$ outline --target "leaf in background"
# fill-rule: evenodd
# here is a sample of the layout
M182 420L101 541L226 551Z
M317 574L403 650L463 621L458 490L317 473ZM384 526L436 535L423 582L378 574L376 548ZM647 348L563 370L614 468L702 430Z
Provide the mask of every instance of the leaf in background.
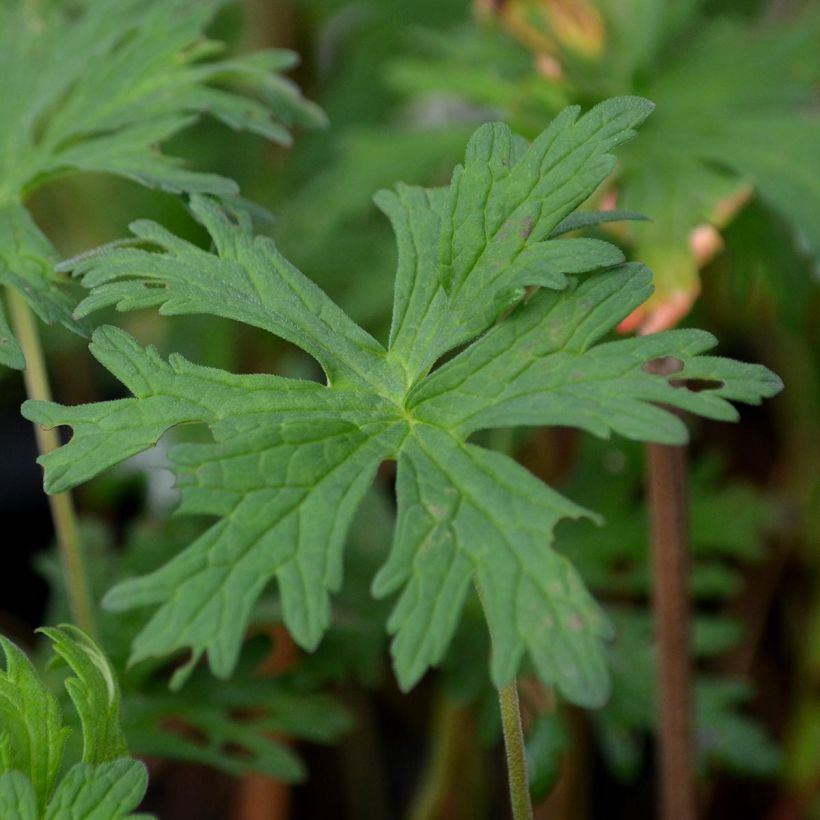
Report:
M268 677L258 671L265 656L260 650L270 649L265 641L254 641L257 645L243 650L238 667L228 681L218 681L200 669L195 672L182 697L169 691L163 679L157 679L126 695L124 728L131 746L142 755L202 763L236 776L254 771L287 782L299 782L305 778L305 767L296 752L283 738L325 744L335 741L351 727L350 716L334 698L316 692L308 685L300 686L288 676Z
M130 178L142 184L175 192L206 192L229 196L239 192L232 180L186 169L178 160L163 155L156 147L206 113L233 128L249 130L286 145L290 140L286 126L322 123L323 114L300 96L298 90L278 73L293 66L295 55L285 51L268 51L233 58L215 59L223 45L203 38L203 30L224 2L215 0L191 3L184 0L96 0L84 4L77 14L59 4L47 5L11 0L0 5L0 74L3 78L4 104L0 127L0 282L18 291L45 323L59 322L79 332L83 331L71 315L73 304L53 270L57 254L48 239L40 232L23 205L27 196L46 181L74 171L106 172ZM12 341L0 346L0 361L15 367L23 365Z
M147 775L144 764L128 758L128 752L116 721L119 716L119 692L107 659L94 642L77 627L66 625L42 630L52 642L54 650L68 663L77 676L66 681L66 686L79 714L84 736L83 762L75 765L58 778L69 728L64 725L57 701L43 685L29 660L14 644L0 636L6 663L5 671L0 672L0 714L3 720L0 735L0 811L4 820L59 820L69 817L79 820L117 820L128 817L150 820L147 815L132 815L146 791Z
M155 443L168 428L187 422L206 423L213 433L213 443L180 445L170 451L185 512L217 516L217 523L161 569L118 585L106 597L111 609L155 606L152 618L133 644L134 661L190 648L190 659L174 676L180 684L205 651L214 674L230 675L257 598L273 577L279 582L284 622L298 644L312 650L331 622L330 593L339 590L345 532L381 461L398 459L398 520L393 550L373 583L377 596L401 592L389 623L398 680L407 689L444 656L472 582L479 584L493 644L491 671L497 686L508 682L528 654L541 678L580 704L598 704L607 696L607 678L600 642L610 629L570 562L550 549L553 527L561 518L587 515L507 457L466 442L471 432L496 426L574 424L605 438L613 430L639 440L686 441L686 427L660 403L725 421L737 418L730 400L755 403L781 389L779 380L764 368L701 355L715 340L701 331L683 331L618 342L597 342L652 292L648 271L634 264L589 274L581 285L573 277L620 262L621 252L603 242L548 237L606 178L615 162L609 150L631 136L652 108L639 97L609 100L580 117L569 108L531 145L499 124L479 128L447 190L401 189L379 197L396 230L399 256L389 350L352 322L320 289L285 260L270 240L253 236L245 219L236 221L199 196L191 205L212 236L217 253L207 254L152 223L134 223L134 233L161 253L121 246L78 261L77 270L92 291L81 312L112 303L123 309L158 305L165 314L210 313L255 325L296 344L323 365L328 385L264 375L237 376L143 349L128 335L112 328L96 331L91 351L131 390L135 398L69 408L47 402L26 402L24 415L45 426L71 425L75 433L69 444L42 458L49 492L65 490ZM710 390L676 389L666 377L647 373L644 364L661 356L678 356L682 367L675 379L709 380ZM485 333L434 371L429 370L444 354Z
M656 293L621 326L624 331L656 332L676 325L689 311L699 292L699 270L723 247L720 233L754 194L786 220L794 234L816 257L820 252L820 231L816 214L820 208L820 175L817 44L820 33L820 13L809 5L780 21L732 19L728 8L710 12L697 0L671 4L647 0L571 0L557 5L546 0L508 0L487 14L497 19L496 27L475 26L428 38L438 46L434 73L419 60L396 58L391 73L400 92L418 102L438 92L480 107L499 84L504 84L508 95L493 94L493 110L482 115L511 117L528 136L540 129L556 110L540 102L551 93L568 101L601 99L613 94L639 93L652 99L659 107L637 148L624 151L614 184L619 206L651 216L653 222L635 226L628 232L636 254L655 274ZM495 38L497 49L491 55L483 44L507 30L527 48ZM484 57L471 82L457 82L483 47ZM536 79L538 91L527 84Z
M527 735L526 745L530 793L534 803L546 799L555 786L560 776L562 759L571 744L570 734L565 722L559 712L539 714Z
M647 597L651 586L646 535L648 528L646 511L633 502L642 492L643 466L638 450L622 445L617 447L589 442L584 449L580 463L566 489L570 493L584 496L586 503L601 513L607 522L605 527L595 527L584 521L570 522L562 526L559 537L560 549L575 563L586 582L595 593ZM741 582L740 564L757 561L765 555L766 539L775 529L783 513L782 505L771 496L749 485L726 478L714 463L705 460L696 463L692 470L690 489L690 522L693 557L690 582L692 595L698 600L722 600L736 593Z
M108 613L100 621L107 653L115 663L122 694L121 729L135 755L202 763L235 776L247 772L263 773L283 781L301 780L305 770L295 751L281 742L281 735L296 741L331 743L350 727L350 717L337 700L317 690L324 681L323 675L267 676L259 672L270 653L270 643L261 636L245 643L236 669L228 681L218 681L200 669L195 671L182 699L167 691L167 670L155 663L126 667L129 645L146 620L140 612ZM112 534L99 525L83 524L83 536L89 566L93 568L91 583L97 601L113 583L138 572L148 572L160 565L179 544L202 530L189 519L172 519L161 526L154 522L139 526L129 534L122 549L114 550ZM48 619L64 618L68 610L64 594L64 580L56 554L40 561L40 570L55 591ZM105 709L107 691L99 686L105 680L96 675L96 685L88 694L95 694ZM265 611L254 619L260 626L270 615ZM85 671L94 678L94 668ZM381 622L373 626L382 631Z
M653 648L651 619L646 613L623 607L612 607L607 610L616 626L618 640L609 647L609 659L613 672L613 692L609 703L593 716L595 731L614 771L623 779L630 780L637 775L643 754L641 737L653 731L655 719L655 658ZM751 697L748 686L735 680L699 674L695 686L695 699L697 750L700 768L723 767L748 776L766 776L774 773L779 763L779 755L770 734L754 719L745 715L742 710ZM695 632L694 652L697 657L713 654L703 650L716 648L704 644L702 630L705 622L697 622Z

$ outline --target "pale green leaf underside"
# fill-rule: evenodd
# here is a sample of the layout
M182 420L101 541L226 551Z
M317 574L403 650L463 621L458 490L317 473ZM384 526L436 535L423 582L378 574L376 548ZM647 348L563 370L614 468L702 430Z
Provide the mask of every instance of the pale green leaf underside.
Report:
M286 624L301 645L313 648L330 621L330 594L340 584L343 542L352 515L382 459L398 459L398 522L391 555L373 583L375 595L400 594L390 622L397 675L409 687L445 653L471 584L479 586L493 641L492 674L497 684L507 683L527 655L541 678L580 704L600 703L608 688L600 645L609 628L570 564L550 548L555 523L585 512L544 485L511 459L466 442L479 428L567 423L606 437L612 431L641 440L684 442L687 429L665 404L717 419L736 418L730 400L755 403L779 390L780 382L764 368L701 355L715 340L698 330L603 343L600 339L651 293L650 274L639 265L621 265L621 252L601 241L550 238L585 223L567 218L610 173L611 148L629 137L651 109L645 100L619 97L580 117L570 108L531 147L499 123L478 129L449 188L428 191L402 186L377 198L398 235L399 256L393 324L387 350L351 322L317 287L282 258L271 241L259 238L201 197L191 205L213 237L216 253L206 254L151 223L137 223L132 230L146 247L115 247L78 261L76 271L91 290L82 312L110 303L124 310L158 304L165 313L212 313L253 324L297 344L323 364L328 385L261 375L237 376L172 357L166 362L122 332L106 327L95 334L91 351L133 393L134 398L76 407L28 401L24 414L45 426L70 425L75 433L68 445L42 458L49 492L65 490L151 445L171 426L193 421L210 425L214 443L173 447L170 458L182 493L182 510L218 517L205 534L154 574L118 585L106 598L112 608L153 606L155 615L133 645L137 660L189 647L192 663L205 651L214 673L230 674L255 601L272 578L278 581ZM645 372L644 363L663 356L676 356L681 369L670 378ZM699 393L669 383L690 378L709 382ZM432 366L456 345L473 342L431 373Z
M273 50L231 59L216 59L222 44L205 40L202 33L224 0L93 0L76 15L60 6L12 0L0 4L0 75L3 85L3 109L0 115L0 283L18 290L45 323L59 322L76 331L83 331L71 314L73 304L54 269L56 254L24 208L25 198L43 182L70 172L85 171L111 173L172 192L205 192L231 196L239 190L230 179L186 169L179 160L162 154L157 147L205 113L236 129L251 130L277 142L289 144L288 125L321 123L324 116L278 73L294 64L293 53ZM0 363L21 368L23 360L15 343L1 341L9 332L0 318Z

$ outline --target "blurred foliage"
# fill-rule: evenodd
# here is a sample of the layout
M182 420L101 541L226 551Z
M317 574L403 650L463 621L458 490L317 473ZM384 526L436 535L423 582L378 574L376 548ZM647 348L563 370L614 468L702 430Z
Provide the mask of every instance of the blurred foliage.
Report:
M136 754L182 761L205 763L232 775L255 771L289 782L303 780L307 772L296 754L278 736L329 744L350 728L350 717L336 700L316 690L327 677L315 675L310 681L301 673L276 669L276 641L288 639L282 634L270 636L270 620L258 618L253 630L258 636L245 645L238 668L227 682L198 669L186 687L183 698L168 689L173 668L155 661L128 666L132 641L149 617L145 612L110 613L98 610L102 643L113 664L122 688L123 729L130 747ZM175 518L165 521L139 521L128 533L120 550L114 548L111 532L101 523L87 522L82 529L95 600L99 600L116 580L155 569L189 537L203 529L203 524ZM56 552L39 559L39 569L49 581L53 596L45 620L50 623L66 619L68 612L64 580Z

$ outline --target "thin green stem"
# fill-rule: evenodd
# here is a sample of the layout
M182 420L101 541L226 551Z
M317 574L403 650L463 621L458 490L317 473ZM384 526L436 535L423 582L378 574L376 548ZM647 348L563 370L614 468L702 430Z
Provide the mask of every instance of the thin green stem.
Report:
M511 683L499 690L499 697L508 773L510 795L513 820L532 820L533 814L529 791L528 773L524 737L519 706L517 684L514 679Z
M49 496L51 512L65 576L69 605L72 617L77 625L93 636L97 634L92 596L82 557L76 515L70 492ZM14 289L7 288L9 310L19 343L25 358L24 380L28 397L32 399L51 400L51 392L42 348L35 317L27 303ZM35 433L40 453L46 454L61 446L56 429L46 430L35 424Z
M499 698L508 773L508 779L513 820L533 820L533 811L530 796L525 744L520 712L517 686L517 682L514 678L509 684L499 690ZM487 609L480 584L476 578L474 582L477 595L486 614ZM491 643L493 638L491 630Z

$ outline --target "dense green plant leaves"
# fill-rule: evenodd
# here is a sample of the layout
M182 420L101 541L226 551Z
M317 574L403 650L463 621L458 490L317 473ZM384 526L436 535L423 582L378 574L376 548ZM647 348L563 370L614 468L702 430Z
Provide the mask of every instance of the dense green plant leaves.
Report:
M65 294L53 269L57 254L24 208L25 197L47 180L75 171L105 172L127 177L145 185L171 191L195 191L226 195L237 194L237 186L226 178L185 169L179 161L161 154L156 147L205 113L236 129L248 129L280 143L289 143L287 125L320 123L323 117L279 72L292 66L296 57L288 51L267 51L240 57L217 59L223 45L203 38L203 30L223 3L219 0L191 3L184 0L97 0L70 9L68 4L40 4L11 0L0 4L0 75L3 79L3 111L0 120L0 282L18 291L44 322L59 322L80 331L70 312L74 302ZM22 367L21 354L0 319L0 361L11 366Z
M119 725L120 694L111 666L99 647L82 631L69 625L42 630L52 642L54 650L71 668L76 676L66 680L66 687L75 706L82 726L83 744L82 760L60 775L69 727L65 725L57 702L41 681L29 659L11 642L0 636L0 642L5 658L5 670L0 672L0 715L3 719L0 734L0 814L13 820L60 820L68 816L82 820L112 820L138 816L131 813L141 800L147 786L147 774L142 763L130 759Z
M123 310L160 304L161 313L214 313L264 328L309 352L325 369L328 385L264 375L237 376L143 349L124 332L109 327L96 331L91 352L132 391L134 398L76 407L29 401L25 416L46 426L71 425L75 433L68 445L42 458L49 492L64 490L155 443L167 428L190 421L209 424L214 442L176 446L170 453L186 512L216 515L219 521L162 569L119 585L106 598L114 610L156 605L154 615L133 644L135 661L190 647L191 659L175 676L179 684L205 651L213 672L226 677L233 667L254 602L272 577L279 581L284 621L298 643L314 648L330 622L330 593L340 585L343 542L349 523L381 460L397 458L399 518L393 551L373 583L377 596L402 591L390 621L397 675L406 688L443 657L471 582L478 582L493 641L492 676L497 685L509 680L528 654L541 678L581 704L601 703L608 685L599 641L610 630L570 563L549 548L556 521L588 513L549 489L511 459L466 442L470 433L483 428L524 424L574 424L604 437L614 430L632 438L683 442L687 428L658 402L722 420L737 417L728 400L755 402L780 390L779 380L764 368L700 355L715 343L708 333L689 331L598 344L604 334L651 294L650 273L635 264L607 269L623 257L601 241L548 239L557 226L601 184L613 167L612 148L631 136L652 108L640 98L615 98L581 116L569 108L531 146L499 124L480 127L447 189L428 191L404 187L378 200L393 222L399 246L394 320L388 350L348 319L319 289L284 259L269 239L253 237L244 219L233 220L200 196L191 206L211 234L217 252L211 256L150 223L136 223L135 234L162 252L121 246L78 261L76 269L93 291L79 313L113 302ZM645 370L645 362L674 355L682 366L672 381L707 380L708 389L693 393ZM430 374L430 369L444 354L480 335L479 339ZM574 275L599 269L579 284Z

